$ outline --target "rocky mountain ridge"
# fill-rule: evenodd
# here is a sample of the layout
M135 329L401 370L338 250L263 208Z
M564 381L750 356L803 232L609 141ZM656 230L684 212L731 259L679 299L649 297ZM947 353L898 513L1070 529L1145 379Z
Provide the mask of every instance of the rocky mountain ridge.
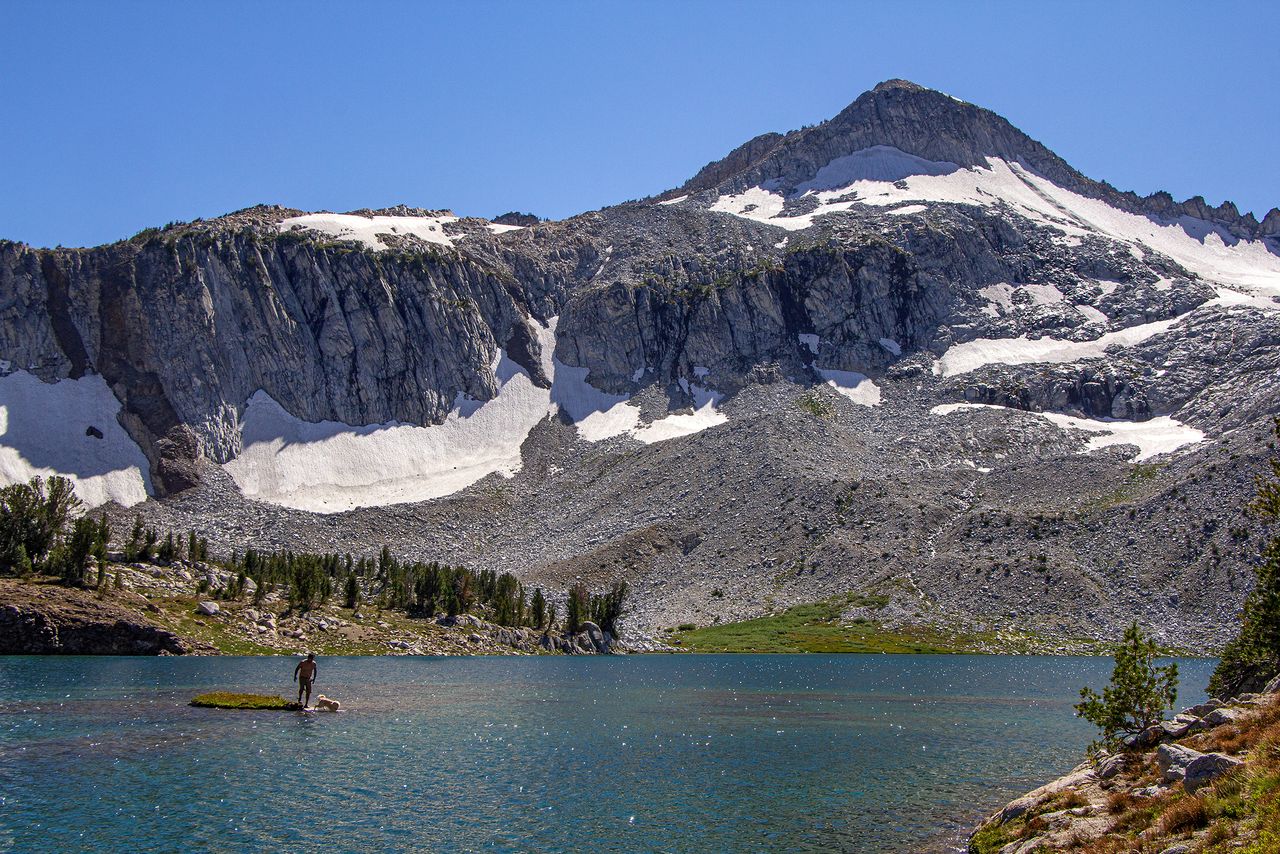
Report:
M215 546L371 550L387 542L403 555L502 568L549 587L627 577L637 591L636 627L737 619L854 589L888 596L883 622L931 621L981 630L1016 626L1051 637L1108 637L1136 613L1172 644L1213 647L1247 589L1254 531L1240 512L1280 399L1280 213L1258 222L1223 208L1126 196L1090 180L993 113L902 81L889 81L815 129L756 138L675 191L552 223L521 215L491 222L411 207L328 215L268 206L144 233L105 248L44 250L0 243L0 401L17 411L57 411L65 431L56 442L33 426L8 431L9 479L52 470L103 484L100 494L140 511L163 527L206 530Z

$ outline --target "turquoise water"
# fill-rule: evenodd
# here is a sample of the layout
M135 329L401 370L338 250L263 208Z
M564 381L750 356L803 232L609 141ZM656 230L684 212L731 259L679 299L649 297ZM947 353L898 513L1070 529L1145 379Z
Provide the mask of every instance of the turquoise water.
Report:
M282 658L0 658L0 851L266 850L653 851L801 851L904 852L947 850L975 818L1076 763L1093 732L1070 712L1080 685L1106 682L1110 659L977 656L684 656L601 658L321 658L316 690L341 699L349 710L339 714L259 713L193 709L184 704L197 692L220 689L289 693L293 660ZM1184 702L1201 699L1213 661L1181 660Z

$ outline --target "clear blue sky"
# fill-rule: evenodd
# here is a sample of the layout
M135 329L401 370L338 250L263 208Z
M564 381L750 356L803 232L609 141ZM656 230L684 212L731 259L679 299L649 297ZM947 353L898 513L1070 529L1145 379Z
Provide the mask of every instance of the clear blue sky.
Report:
M222 213L261 202L338 211L403 203L489 217L514 208L556 218L669 189L758 132L790 129L827 119L880 80L901 76L993 109L1091 176L1143 193L1165 188L1179 198L1197 194L1262 214L1280 199L1280 3L801 2L342 2L74 2L8 0L3 4L0 236L40 245L91 245L128 236L143 227Z

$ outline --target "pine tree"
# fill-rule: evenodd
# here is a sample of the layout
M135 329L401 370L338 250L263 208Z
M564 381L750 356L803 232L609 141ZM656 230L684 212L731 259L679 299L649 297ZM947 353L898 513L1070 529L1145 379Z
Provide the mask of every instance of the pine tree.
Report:
M1102 729L1101 746L1111 749L1116 746L1121 736L1137 733L1161 721L1165 710L1171 708L1176 699L1178 678L1176 662L1163 666L1156 666L1157 646L1154 640L1144 635L1135 620L1126 631L1122 641L1115 654L1115 665L1109 684L1100 695L1088 686L1080 690L1081 702L1074 707L1078 715Z
M581 625L590 613L590 598L589 593L585 585L580 582L570 587L568 596L565 631L569 634L575 634L581 629Z
M135 562L140 560L142 545L145 534L145 529L142 516L140 514L135 516L134 523L128 540L124 549L124 560L127 562Z
M1260 561L1254 568L1256 579L1254 588L1245 600L1239 633L1224 649L1219 663L1210 681L1209 692L1212 696L1226 698L1261 689L1270 678L1280 672L1280 533L1274 533L1263 548ZM1280 458L1274 457L1268 461L1270 470L1267 476L1257 478L1257 494L1248 509L1254 517L1272 525L1280 521ZM1280 419L1276 419L1274 430L1280 438Z
M13 484L0 489L0 572L21 573L26 563L21 559L24 552L27 562L41 563L54 546L70 518L81 503L74 494L70 480L62 477L54 476L46 479L37 476L24 484Z
M531 611L531 623L533 628L538 629L542 628L545 620L546 612L546 604L544 595L540 588L535 588L532 598L530 607Z
M63 584L78 587L83 585L85 566L94 551L99 535L99 527L96 521L83 515L75 521L70 532L55 550L50 560L51 567L61 576Z
M167 537L158 550L157 556L160 561L167 564L175 558L176 554L176 548L175 539L173 533L169 532Z
M354 610L358 608L360 597L360 589L357 576L348 572L345 588L345 607Z

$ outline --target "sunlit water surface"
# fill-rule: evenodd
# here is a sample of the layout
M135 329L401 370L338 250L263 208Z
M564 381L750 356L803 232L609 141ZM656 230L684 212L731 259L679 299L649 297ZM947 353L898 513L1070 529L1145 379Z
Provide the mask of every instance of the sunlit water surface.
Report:
M930 851L956 844L972 820L1076 764L1093 731L1070 712L1080 685L1106 682L1110 659L977 656L685 656L599 658L322 658L316 690L341 699L347 711L337 714L231 712L189 708L193 694L214 689L289 693L293 660L277 658L0 657L0 850L293 850L670 851ZM1184 704L1201 699L1213 661L1181 660Z

